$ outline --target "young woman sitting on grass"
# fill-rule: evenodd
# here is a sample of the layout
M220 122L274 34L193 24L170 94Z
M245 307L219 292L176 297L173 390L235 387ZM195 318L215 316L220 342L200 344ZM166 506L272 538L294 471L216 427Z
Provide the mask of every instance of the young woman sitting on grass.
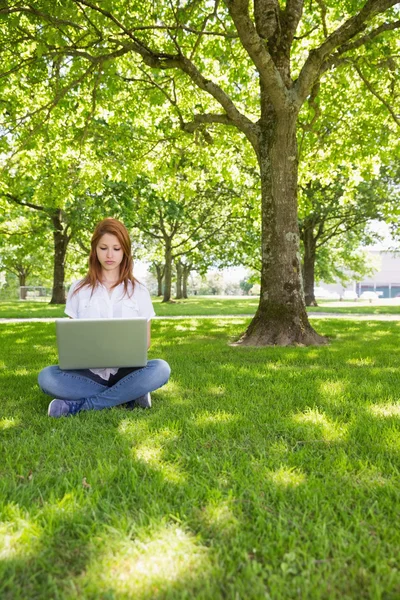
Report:
M85 278L74 283L69 290L65 312L70 318L120 318L143 317L148 319L148 345L150 345L150 329L151 319L155 314L148 290L133 277L133 267L130 238L126 227L116 219L106 218L97 225L92 237L89 259L89 271ZM48 415L54 417L73 415L84 410L99 410L126 403L129 409L135 406L146 408L152 407L150 393L164 385L170 377L170 367L163 359L148 360L146 367L89 369L77 370L62 370L57 366L46 367L39 373L38 382L43 392L54 397L48 408Z

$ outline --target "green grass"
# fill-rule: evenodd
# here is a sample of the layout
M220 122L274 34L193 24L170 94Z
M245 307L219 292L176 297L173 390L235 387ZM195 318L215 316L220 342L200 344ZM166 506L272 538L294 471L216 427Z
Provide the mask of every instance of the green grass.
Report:
M319 321L319 331L331 337L330 347L250 349L230 346L249 320L237 318L232 320L155 321L151 357L164 357L173 367L169 384L154 394L152 411L113 409L57 420L46 417L47 399L36 386L37 371L56 361L54 323L1 324L0 397L0 594L1 600L68 599L280 599L396 599L400 597L400 531L398 524L400 438L399 418L400 323Z
M152 298L157 316L183 316L222 315L254 315L258 305L258 298L251 298L199 296L177 301L170 303L162 303L160 298ZM0 318L48 318L64 316L64 307L35 302L0 302ZM341 307L333 306L328 301L317 307L312 307L308 309L310 313L321 312L352 314L400 314L400 305L375 305L368 302L357 302L350 306Z
M359 301L354 303L349 306L333 306L328 302L322 303L317 307L308 307L308 313L317 313L319 312L356 315L360 314L383 315L387 314L400 315L400 304L392 305L379 305L371 304L367 301Z

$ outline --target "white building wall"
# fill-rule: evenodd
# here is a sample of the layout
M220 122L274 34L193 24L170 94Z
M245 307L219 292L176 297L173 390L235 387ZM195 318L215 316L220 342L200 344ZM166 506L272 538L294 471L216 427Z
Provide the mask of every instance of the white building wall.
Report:
M329 284L320 283L321 287L330 291L339 293L341 295L346 291L355 291L359 294L367 290L383 291L383 297L394 297L400 293L400 253L396 253L385 250L371 250L367 250L375 270L372 275L360 281L353 280L348 282L344 287L341 283Z

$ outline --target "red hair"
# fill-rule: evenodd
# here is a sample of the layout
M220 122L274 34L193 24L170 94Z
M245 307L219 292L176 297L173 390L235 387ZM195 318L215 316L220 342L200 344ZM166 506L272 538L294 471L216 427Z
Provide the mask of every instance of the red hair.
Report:
M133 276L133 261L131 251L131 243L128 231L123 223L113 218L109 217L98 223L92 236L91 243L91 248L89 256L89 271L83 280L79 283L74 292L78 292L82 287L88 286L92 288L92 293L97 284L102 281L102 268L97 256L97 246L103 235L110 234L117 237L123 252L123 258L119 268L119 278L112 288L116 287L122 283L124 284L125 294L129 295L128 286L130 281L132 285L131 294L135 284L135 280Z

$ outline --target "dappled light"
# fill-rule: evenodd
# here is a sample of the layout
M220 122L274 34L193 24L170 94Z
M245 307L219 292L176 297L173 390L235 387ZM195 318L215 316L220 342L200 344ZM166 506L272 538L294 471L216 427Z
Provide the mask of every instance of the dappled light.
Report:
M373 415L380 417L395 417L400 418L400 402L395 404L386 404L380 405L378 404L369 406L369 409Z
M85 572L75 581L79 589L104 593L119 597L146 598L161 597L163 593L169 587L173 588L178 580L181 587L194 580L205 578L210 567L207 548L201 545L195 536L186 531L181 526L171 524L158 527L147 535L143 534L137 539L132 539L127 536L119 536L114 540L110 534L111 549L107 548L107 543L101 544L101 554L95 563L88 565Z
M224 411L217 410L213 413L207 412L201 413L195 418L195 423L200 426L224 423L230 422L231 423L238 420L241 417L237 414L228 413Z
M2 507L2 513L3 517L0 523L0 560L21 559L30 557L28 556L35 552L41 533L41 527L30 518L28 514L15 503L10 502Z
M316 426L317 431L319 431L323 440L330 442L344 439L346 437L347 427L342 423L338 423L333 421L326 416L326 414L322 413L318 410L307 409L304 413L300 413L293 416L293 420L297 423L304 425L309 425Z
M235 516L233 507L234 503L233 499L229 500L217 496L216 498L210 499L208 503L199 510L199 516L203 525L219 535L228 536L234 534L235 530L240 527L240 520Z
M369 357L364 357L366 358L351 358L347 360L347 364L348 364L352 366L362 366L360 367L368 366L372 366L374 365L374 361L373 359Z
M29 598L44 588L47 596L96 597L203 597L218 596L222 570L248 570L258 591L265 563L270 565L270 578L286 569L305 569L300 555L291 559L293 548L301 547L316 582L330 576L330 556L348 562L349 544L358 539L364 550L353 565L376 565L376 553L368 543L373 530L376 541L384 547L380 569L389 577L391 572L389 559L396 542L395 528L387 529L388 518L394 519L400 449L397 402L399 358L395 324L383 323L375 330L357 322L349 333L346 325L324 321L324 333L336 335L329 348L234 348L227 345L247 321L197 320L154 322L153 356L161 354L171 365L171 380L154 394L152 411L116 409L82 413L73 418L52 421L46 416L47 398L37 389L37 372L54 356L54 331L49 324L11 324L4 327L4 368L0 370L2 401L0 407L2 507L0 521L3 542L0 569L10 580L24 576ZM40 342L43 354L32 347L42 333L47 339ZM20 336L29 342L24 347L13 344ZM379 338L380 327L392 335ZM249 587L242 597L252 597ZM43 574L44 564L52 579Z
M9 418L5 417L0 419L0 430L3 430L11 428L17 426L19 423L19 419L18 419L14 417Z
M295 469L282 467L274 472L270 472L265 475L272 481L272 482L278 486L283 488L296 487L306 482L306 476L302 473Z

